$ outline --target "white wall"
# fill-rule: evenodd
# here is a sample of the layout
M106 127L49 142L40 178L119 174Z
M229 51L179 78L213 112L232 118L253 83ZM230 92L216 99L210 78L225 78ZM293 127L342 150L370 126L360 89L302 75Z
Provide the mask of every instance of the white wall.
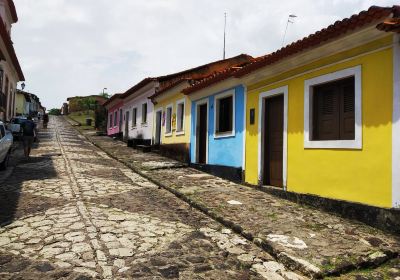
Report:
M128 130L128 138L136 138L140 135L142 135L143 139L152 139L153 123L153 117L154 105L148 97L152 96L155 92L155 88L154 86L140 95L128 101L124 100L123 113L124 113L123 130L124 137L126 137L125 132L126 112L129 111ZM147 102L147 120L146 124L142 124L142 104ZM133 114L132 112L135 107L137 108L137 127L132 127L133 122L132 119Z

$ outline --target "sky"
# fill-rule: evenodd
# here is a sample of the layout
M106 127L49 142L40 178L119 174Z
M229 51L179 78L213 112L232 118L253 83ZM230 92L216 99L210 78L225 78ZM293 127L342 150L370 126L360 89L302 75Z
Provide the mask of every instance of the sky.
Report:
M386 6L396 5L398 1L386 0L199 0L14 0L19 18L12 30L12 37L17 54L26 79L25 90L37 94L46 108L60 108L69 96L99 94L106 88L109 94L124 92L145 77L165 75L221 59L223 55L223 41L224 13L227 12L227 35L226 56L230 57L243 53L255 56L263 55L274 51L282 47L282 42L289 13L298 16L288 28L285 44L298 40L335 22L366 9L373 5Z

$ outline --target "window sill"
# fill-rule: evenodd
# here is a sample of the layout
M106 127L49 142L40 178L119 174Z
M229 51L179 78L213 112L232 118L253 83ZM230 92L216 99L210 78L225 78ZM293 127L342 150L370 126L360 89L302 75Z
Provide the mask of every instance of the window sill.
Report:
M132 126L131 129L137 129L137 126Z
M147 127L148 125L148 123L141 123L141 127Z
M172 132L168 133L165 133L164 136L167 137L171 137L172 136Z
M222 138L226 138L233 137L235 136L235 132L231 132L217 133L218 132L214 133L214 137L215 139Z
M305 140L304 144L304 148L307 149L350 149L361 150L362 148L362 142L359 140L335 140L317 141L313 141Z
M184 135L185 133L185 131L178 131L174 134L176 134L176 136Z

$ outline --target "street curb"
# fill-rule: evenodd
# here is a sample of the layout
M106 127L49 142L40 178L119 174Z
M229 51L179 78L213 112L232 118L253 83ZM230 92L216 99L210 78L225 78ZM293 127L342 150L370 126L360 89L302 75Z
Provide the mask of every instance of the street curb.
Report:
M315 279L320 279L329 276L338 276L358 269L369 268L375 268L396 257L400 254L390 251L384 251L383 254L376 258L371 255L363 259L357 260L357 263L347 263L329 271L322 271L317 267L306 261L289 255L287 253L276 248L273 243L262 238L253 236L253 234L244 230L241 226L219 215L203 204L194 200L183 193L160 182L154 179L136 167L128 163L121 160L94 142L77 128L73 127L80 134L88 140L88 141L111 157L154 184L164 189L173 194L178 198L226 227L231 229L235 233L240 235L274 257L278 261L284 264L287 269L300 272L305 276Z

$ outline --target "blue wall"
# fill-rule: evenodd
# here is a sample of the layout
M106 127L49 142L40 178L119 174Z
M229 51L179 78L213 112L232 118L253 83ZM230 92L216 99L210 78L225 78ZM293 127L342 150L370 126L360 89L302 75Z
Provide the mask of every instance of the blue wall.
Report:
M242 167L243 159L243 151L244 115L244 86L238 86L234 88L235 94L235 135L230 137L220 138L214 138L214 107L215 95L217 95L225 92L225 91L216 93L208 97L209 106L208 109L209 118L208 131L208 164L215 165L219 165L233 167ZM195 163L196 159L195 138L196 122L195 124L196 109L197 101L192 101L191 128L191 162ZM227 91L232 90L232 88L225 90Z

